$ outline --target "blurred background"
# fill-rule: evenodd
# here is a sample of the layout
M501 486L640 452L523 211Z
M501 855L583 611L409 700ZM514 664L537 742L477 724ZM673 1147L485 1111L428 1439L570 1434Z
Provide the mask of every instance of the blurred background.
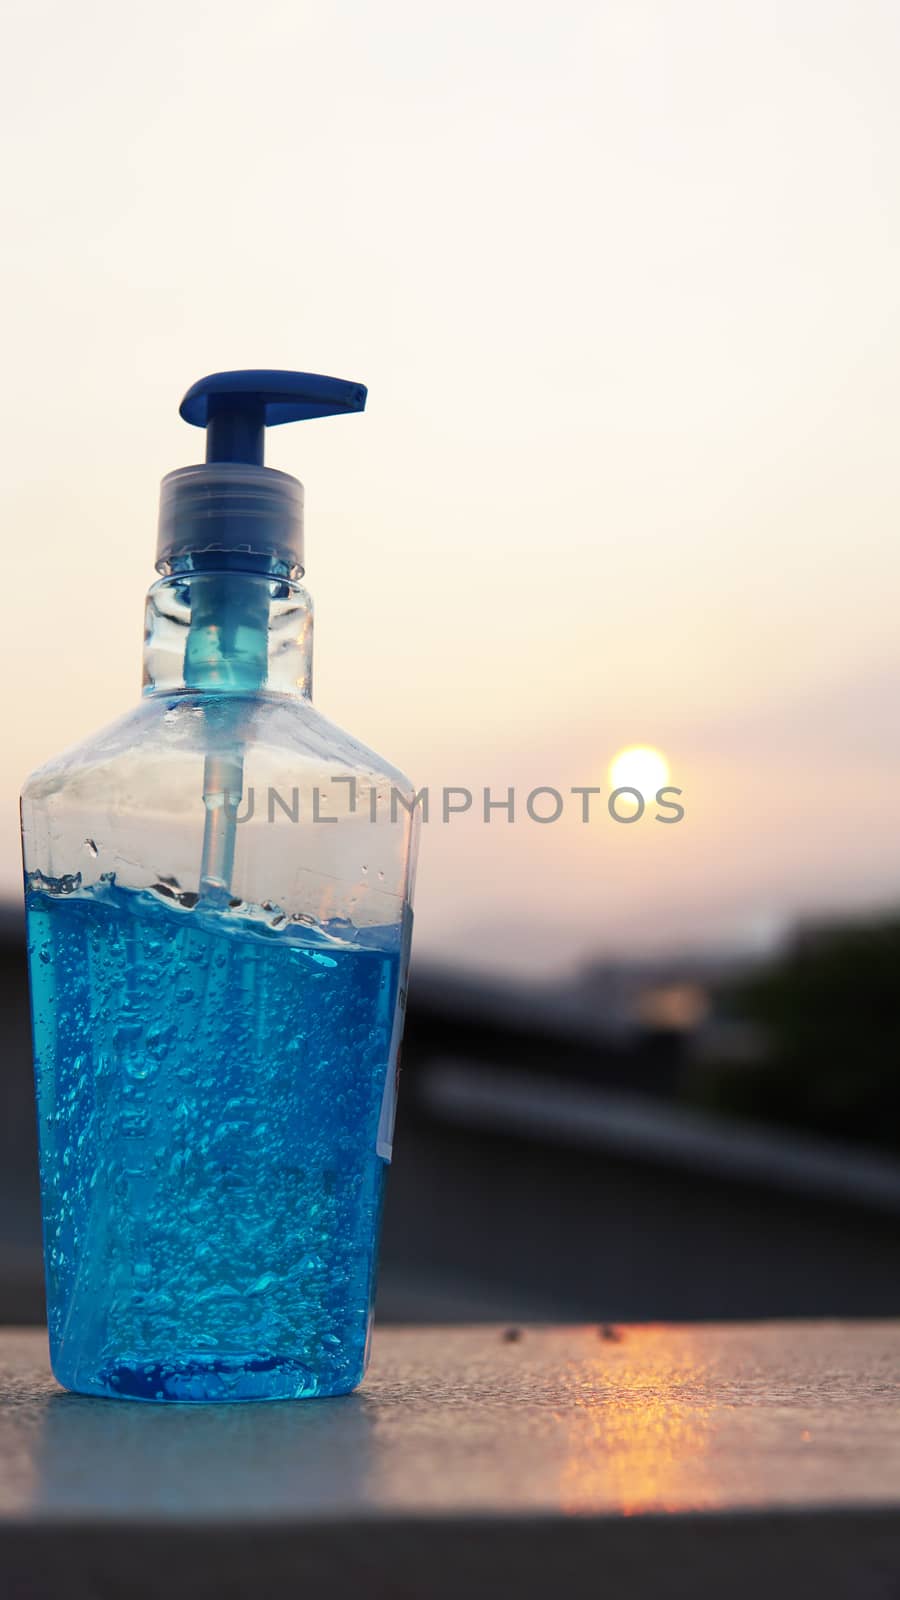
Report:
M275 435L269 459L307 483L308 584L317 601L316 702L432 790L463 785L477 796L470 813L424 827L400 1120L387 1217L380 1311L382 1318L638 1318L900 1312L900 864L896 839L900 680L897 407L900 247L900 13L891 0L477 0L419 6L411 0L257 0L251 22L234 0L160 0L152 7L12 0L3 59L2 472L4 737L0 754L0 983L4 1018L0 1168L0 1318L33 1320L42 1304L16 798L26 772L124 710L138 695L143 594L152 580L158 478L203 448L176 415L183 389L208 370L262 365L322 370L369 383L366 416ZM653 747L686 809L679 825L616 825L600 800L587 826L573 801L557 823L481 821L480 790L609 786L618 755L633 745Z

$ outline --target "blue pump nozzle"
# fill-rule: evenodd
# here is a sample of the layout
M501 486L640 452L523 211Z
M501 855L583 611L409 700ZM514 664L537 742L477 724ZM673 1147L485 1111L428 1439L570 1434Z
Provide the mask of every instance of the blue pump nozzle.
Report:
M243 370L209 375L191 386L180 403L180 416L189 423L207 429L206 462L238 462L261 466L264 459L264 433L265 427L364 410L368 391L364 385L323 375L277 370Z
M165 573L194 563L196 557L222 551L254 568L271 561L288 574L303 574L303 488L296 478L263 466L265 427L364 410L367 394L365 385L316 374L273 370L243 370L209 375L190 387L178 408L184 421L207 430L206 465L180 469L162 480L157 568Z

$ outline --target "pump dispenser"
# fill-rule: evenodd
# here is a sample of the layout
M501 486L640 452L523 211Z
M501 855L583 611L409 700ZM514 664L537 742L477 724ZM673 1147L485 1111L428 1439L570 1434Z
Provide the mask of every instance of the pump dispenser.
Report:
M360 1382L368 1355L385 1168L391 1155L396 1076L409 953L417 814L410 781L312 706L312 603L304 587L303 487L294 477L263 464L266 427L364 410L365 387L303 372L255 371L218 373L191 386L180 405L184 421L206 429L206 462L169 473L161 486L157 570L146 611L143 699L136 709L35 772L23 788L22 817L51 1362L60 1383L81 1393L160 1401L274 1399L343 1393Z

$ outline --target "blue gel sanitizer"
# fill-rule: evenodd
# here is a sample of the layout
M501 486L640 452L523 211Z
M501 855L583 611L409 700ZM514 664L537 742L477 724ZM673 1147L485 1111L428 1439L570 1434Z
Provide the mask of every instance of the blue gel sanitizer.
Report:
M318 713L311 704L312 603L303 586L303 488L295 478L262 465L266 426L363 410L363 386L301 372L255 371L217 374L194 385L181 403L182 418L207 430L206 463L177 470L162 481L157 581L147 598L143 698L135 710L33 773L23 790L22 813L49 1335L53 1370L61 1385L80 1393L152 1401L229 1401L335 1395L355 1388L365 1372L370 1337L385 1169L390 1159L398 1057L411 933L416 811L414 790L405 776Z

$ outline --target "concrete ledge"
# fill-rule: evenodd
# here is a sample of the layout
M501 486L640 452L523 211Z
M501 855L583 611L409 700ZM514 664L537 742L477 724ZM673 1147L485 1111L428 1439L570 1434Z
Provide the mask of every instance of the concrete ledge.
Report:
M608 1594L622 1600L870 1600L894 1600L900 1569L900 1527L892 1513L846 1512L828 1520L809 1514L659 1517L567 1523L556 1519L502 1519L336 1523L298 1530L274 1523L253 1531L215 1526L159 1530L91 1525L0 1533L0 1580L5 1600L160 1600L342 1600L364 1596L377 1600L570 1600L595 1600Z
M387 1329L379 1336L370 1376L360 1393L341 1400L237 1407L156 1407L64 1396L48 1375L40 1331L9 1331L0 1340L0 1595L85 1600L108 1596L236 1597L369 1595L423 1600L480 1596L722 1596L892 1597L900 1588L900 1411L896 1378L900 1328L893 1323L792 1323L755 1325L548 1329Z

